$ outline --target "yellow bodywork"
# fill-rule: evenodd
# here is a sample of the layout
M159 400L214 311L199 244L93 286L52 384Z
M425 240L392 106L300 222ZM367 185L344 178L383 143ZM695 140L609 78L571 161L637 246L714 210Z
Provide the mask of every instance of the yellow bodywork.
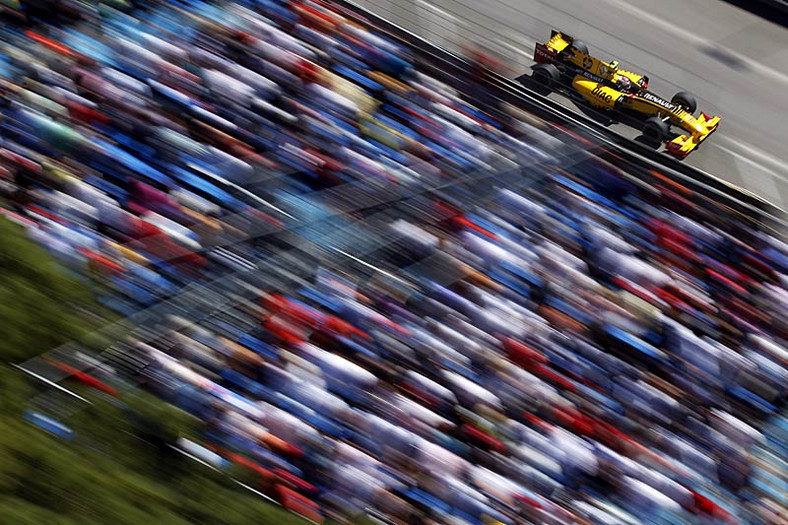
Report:
M666 146L668 151L679 156L684 157L692 151L712 133L715 131L721 119L719 116L709 117L704 112L697 118L689 116L694 122L692 123L695 130L691 135L682 135L669 141ZM683 125L682 129L687 129Z
M617 61L605 62L572 47L573 38L555 31L551 38L544 45L550 53L564 54L563 62L575 66L577 72L572 81L572 88L593 106L604 109L618 109L629 110L648 117L658 117L683 130L686 133L667 141L666 146L668 151L678 156L684 157L715 131L720 121L718 116L711 117L702 112L698 117L646 90L649 80L643 75L620 69ZM616 88L621 77L627 77L633 85L642 87L639 91L626 93ZM565 53L568 49L572 54Z
M636 73L620 69L616 62L605 62L595 57L575 49L572 55L568 58L568 62L572 63L590 73L609 81L615 81L616 76L625 76L632 82L636 84L640 82L645 77ZM572 40L559 32L554 35L546 44L547 48L559 53L571 45Z
M591 104L596 107L612 109L623 94L619 91L593 80L587 78L581 75L576 75L572 83L573 88L587 100Z

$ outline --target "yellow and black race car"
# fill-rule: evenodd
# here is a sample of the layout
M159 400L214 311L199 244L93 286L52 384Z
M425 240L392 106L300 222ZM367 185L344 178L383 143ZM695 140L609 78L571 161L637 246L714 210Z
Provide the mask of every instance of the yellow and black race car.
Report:
M669 102L648 90L648 77L621 69L617 61L604 62L590 55L584 43L560 32L553 31L550 39L545 43L536 43L532 78L546 88L577 93L595 108L618 111L636 117L641 122L644 137L655 144L665 143L667 151L681 158L688 154L717 129L721 117L712 117L702 112L696 118L696 102L694 97L686 92L676 93ZM677 136L671 133L671 125L680 128L684 133Z

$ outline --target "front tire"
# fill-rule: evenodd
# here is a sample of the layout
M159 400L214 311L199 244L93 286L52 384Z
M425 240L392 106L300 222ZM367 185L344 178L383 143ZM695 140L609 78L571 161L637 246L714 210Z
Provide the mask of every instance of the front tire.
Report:
M677 92L673 97L670 102L680 107L689 113L694 114L697 108L697 103L695 97L691 93L687 92Z
M645 139L654 144L661 144L667 139L670 128L670 125L666 122L656 117L651 117L645 121L642 131Z
M559 69L553 64L545 63L541 63L533 66L532 78L541 85L549 89L553 89L559 83L561 75Z

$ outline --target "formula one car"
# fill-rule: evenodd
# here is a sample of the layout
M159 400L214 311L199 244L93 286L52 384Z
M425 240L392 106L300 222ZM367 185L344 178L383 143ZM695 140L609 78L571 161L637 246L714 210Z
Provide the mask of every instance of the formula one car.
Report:
M604 62L590 55L584 43L558 31L553 31L550 39L545 43L536 43L532 79L548 89L578 94L594 108L617 111L634 117L641 122L644 138L655 144L665 143L668 152L680 158L684 158L717 129L721 117L712 117L702 112L695 118L696 100L690 93L678 92L668 101L649 91L647 76L620 69L618 61ZM680 128L684 133L677 136L671 133L671 125Z

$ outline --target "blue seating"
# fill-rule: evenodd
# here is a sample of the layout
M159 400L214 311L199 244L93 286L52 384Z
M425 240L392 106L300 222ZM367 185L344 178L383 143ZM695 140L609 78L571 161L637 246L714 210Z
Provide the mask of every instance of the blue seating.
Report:
M401 492L404 497L410 500L424 505L426 508L435 510L447 514L451 512L452 508L449 504L440 499L439 499L424 491L417 488L410 488Z
M22 417L26 420L54 435L71 441L75 435L73 430L65 425L39 412L29 410L24 412Z
M93 139L98 144L105 153L108 159L122 164L126 167L134 172L139 174L148 179L166 187L171 187L175 186L174 181L168 176L151 167L146 163L127 153L120 148L100 139Z
M348 430L341 425L333 422L327 418L313 411L304 405L280 393L276 393L272 401L274 405L300 418L320 431L332 437L342 439L348 437Z
M122 293L126 295L142 305L146 306L151 304L156 301L156 297L152 293L122 277L110 277L110 280L117 289Z
M583 196L594 202L607 206L614 209L616 208L613 202L599 194L592 189L580 183L574 181L563 175L556 174L554 177L555 181L578 194Z
M112 181L119 183L123 183L129 178L129 174L121 169L112 166L102 158L91 158L86 161L86 164L90 167L101 173L103 180L112 179Z
M403 154L380 142L372 138L367 137L366 141L379 152L379 156L384 156L389 158L401 164L403 164L407 161ZM379 159L379 163L383 161L383 159Z
M62 29L63 41L66 45L85 55L105 64L115 64L115 54L113 50L99 40L90 37L73 29L67 27Z
M325 308L329 311L335 313L341 312L345 307L340 302L325 294L311 287L303 287L298 290L297 294L302 296L316 303Z
M471 213L466 214L466 218L471 222L482 228L483 228L500 237L515 240L515 236L504 228L492 222L477 214Z
M552 307L587 326L591 324L592 320L590 316L584 313L577 308L569 304L565 301L555 296L551 295L546 298L544 302L546 305Z
M238 372L228 368L226 368L219 371L219 376L223 379L238 387L245 389L248 382L249 382L249 378Z
M113 311L118 313L126 317L133 315L138 312L139 309L126 301L117 297L98 295L97 299L99 303Z
M530 298L530 289L515 278L512 277L502 272L494 270L488 274L489 277L514 291L526 298Z
M377 352L371 349L366 347L361 344L346 337L342 336L338 336L337 339L347 347L351 350L372 359L377 359L380 357Z
M41 139L34 132L26 130L19 126L16 126L10 123L4 123L2 126L3 131L9 135L12 139L22 146L26 147L43 154L51 156L58 156L57 150L48 145L47 141Z
M298 21L298 15L292 12L282 5L272 0L256 0L257 5L263 8L266 12L271 14L280 19L293 24Z
M243 335L243 331L236 327L226 322L217 319L213 319L210 323L214 331L228 338L228 339L235 340L242 335Z
M479 376L467 368L447 358L444 358L440 360L443 365L448 369L470 380L479 383Z
M156 155L156 150L153 148L133 139L124 133L118 132L119 131L108 130L105 134L124 147L129 150L138 153L148 161L150 159L154 159Z
M483 525L483 523L479 517L473 516L462 510L453 506L450 513L455 516L470 524L475 525Z
M575 383L577 388L584 396L592 399L598 403L615 412L623 415L625 412L623 405L611 398L593 389L581 384Z
M220 377L235 387L248 393L252 396L271 403L276 397L276 393L272 390L262 385L258 382L236 371L229 368L225 368L218 372Z
M385 103L381 106L380 110L390 114L391 115L407 122L412 122L413 117L404 111L394 105L394 101L388 102L390 103ZM390 100L392 97L391 93L387 91L385 98ZM418 140L418 133L414 132L414 138Z
M170 169L172 175L197 193L232 209L239 209L245 206L243 202L229 194L229 193L204 179L184 169L171 164Z
M363 86L364 88L374 92L382 91L385 88L380 84L362 74L352 70L347 67L339 65L333 68L335 73Z
M351 429L348 429L348 434L347 439L372 455L377 455L381 453L381 444L377 441L367 437L364 435Z
M439 444L451 452L461 457L468 457L471 450L470 446L460 441L441 432L435 431L434 435L438 444Z
M464 104L459 104L463 111L476 118L483 121L492 126L498 129L503 129L501 124L484 113Z
M329 52L335 60L355 69L362 70L367 70L369 66L364 62L352 56L343 49L341 48L346 46L335 47Z
M237 339L238 343L271 360L278 361L279 357L278 350L274 347L249 334L241 334Z
M605 332L612 337L624 343L633 349L651 358L661 361L666 361L667 357L663 352L639 338L617 327L610 325L605 325L603 328Z
M771 266L775 266L783 273L788 272L788 256L770 246L760 252L760 257L767 259Z
M158 272L165 276L172 281L181 285L185 284L192 281L194 277L187 274L181 270L176 266L163 261L158 261L154 265Z
M87 183L106 193L111 197L121 203L125 202L128 197L128 192L116 185L104 179L92 175L88 175L83 180Z
M411 128L402 124L380 112L375 114L375 118L382 124L389 127L406 136L414 140L418 140L418 133ZM381 109L385 111L390 106L384 105Z
M740 386L734 386L727 391L732 396L751 405L760 410L767 413L776 413L777 407L750 391Z
M422 143L439 155L445 158L449 162L461 170L467 170L473 167L469 162L445 148L432 141L426 139L422 139Z
M265 466L273 468L280 468L296 476L301 478L304 476L303 471L282 457L258 445L254 445L247 448L250 454L252 455Z
M506 270L536 287L544 287L544 281L538 276L519 266L513 264L507 261L505 261L499 264L501 268Z

